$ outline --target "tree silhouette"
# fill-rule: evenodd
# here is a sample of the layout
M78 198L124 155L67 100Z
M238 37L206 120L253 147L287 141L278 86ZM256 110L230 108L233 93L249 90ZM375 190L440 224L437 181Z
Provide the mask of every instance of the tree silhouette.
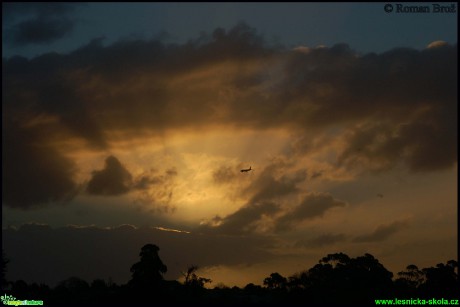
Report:
M78 277L71 277L62 281L56 286L55 291L55 297L59 301L66 302L70 305L81 305L89 300L89 291L90 287L88 283L84 280Z
M278 273L276 272L270 275L270 277L265 278L263 282L264 285L267 286L268 289L272 290L277 289L281 290L286 288L287 283L287 279Z
M101 303L109 301L110 298L109 293L109 288L105 280L101 279L97 279L93 280L90 286L90 290L91 296L92 301L96 303Z
M407 266L405 271L397 272L398 277L395 281L395 286L399 292L415 295L417 293L417 289L425 282L425 275L423 271L419 270L417 266L413 264Z
M132 278L129 283L131 286L144 289L160 285L163 280L163 274L167 272L167 266L163 264L163 263L158 254L159 250L159 247L153 244L147 244L143 246L139 255L141 259L131 267Z
M337 253L333 254L329 254L325 257L322 258L319 262L322 264L329 264L334 268L342 267L350 263L350 257L343 253Z
M182 272L182 274L185 278L184 285L194 288L204 288L205 283L211 283L212 281L211 279L197 276L196 273L198 269L198 266L193 265L188 268L186 273Z
M425 275L426 279L425 283L419 287L421 291L429 296L434 296L441 297L458 295L459 284L458 275L458 262L454 260L449 260L446 264L440 263L434 267L426 268L422 269Z
M361 296L371 299L377 297L386 297L391 293L393 286L393 280L392 282L393 273L389 271L375 258L367 252L365 255L352 259L350 263L350 270L353 282L356 288L358 288L365 292L365 294Z
M169 306L186 305L220 306L275 305L293 305L344 304L349 305L374 304L374 299L393 299L397 297L418 297L426 299L437 298L454 299L458 298L458 262L453 260L438 264L434 267L419 269L415 264L408 265L405 270L397 274L397 278L393 281L393 274L384 267L376 258L369 254L352 258L343 253L330 254L320 259L316 265L287 278L278 273L272 273L263 280L264 287L250 283L242 289L235 286L230 288L220 283L213 289L208 289L203 286L212 280L197 275L198 266L192 265L183 274L185 280L182 284L176 280L167 281L162 278L167 269L158 255L159 249L156 245L146 244L141 248L140 261L131 266L132 278L126 285L117 285L110 281L96 279L90 284L81 278L73 277L63 280L54 289L42 284L29 284L22 280L11 281L5 292L19 298L39 298L51 306L71 305L76 306L88 305L95 306L145 306L146 301L151 305ZM3 271L8 261L3 253L2 257Z
M375 258L369 254L355 258L351 258L345 254L341 253L334 253L322 258L315 266L304 272L296 274L289 278L289 288L292 296L302 300L308 297L311 301L324 303L367 302L374 297L385 297L389 295L393 286L392 277L392 273L385 269L383 265Z

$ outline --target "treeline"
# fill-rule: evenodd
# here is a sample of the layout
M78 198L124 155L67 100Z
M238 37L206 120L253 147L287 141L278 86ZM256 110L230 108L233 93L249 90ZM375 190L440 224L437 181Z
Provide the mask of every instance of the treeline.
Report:
M352 258L343 253L330 254L319 260L318 264L307 270L285 277L278 273L273 273L263 280L263 286L248 284L244 288L234 287L230 288L221 284L211 289L205 287L212 280L197 275L197 266L191 266L184 273L184 282L164 280L163 275L167 271L167 267L158 256L159 247L148 243L141 249L140 260L131 267L132 278L127 284L121 285L108 281L97 279L89 283L77 277L68 278L53 288L43 284L29 284L21 280L10 282L6 281L4 276L7 260L2 256L2 295L11 295L20 300L42 300L46 306L87 305L95 306L186 305L194 304L217 305L279 304L286 305L332 304L374 304L374 299L408 299L412 298L429 299L453 299L458 298L459 283L458 278L458 262L453 260L438 264L434 267L420 269L414 265L408 265L405 271L394 274L386 269L376 258L369 254Z

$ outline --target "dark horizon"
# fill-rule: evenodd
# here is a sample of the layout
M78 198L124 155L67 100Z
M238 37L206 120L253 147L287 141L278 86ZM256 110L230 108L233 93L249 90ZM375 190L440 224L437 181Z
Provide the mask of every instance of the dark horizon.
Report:
M181 272L182 276L181 280L166 280L163 276L169 268L162 260L159 253L161 249L156 244L146 244L141 249L138 261L132 265L130 270L132 275L129 281L123 284L114 283L111 278L107 280L98 278L88 282L76 276L69 277L52 287L42 283L28 283L22 280L12 281L6 280L4 274L10 261L2 251L2 289L5 293L2 297L2 301L29 300L36 301L41 305L57 305L65 303L80 305L90 304L115 305L130 303L144 303L152 300L163 305L191 303L212 304L276 304L293 305L311 303L347 304L351 303L380 304L448 304L459 305L458 286L458 261L451 260L426 268L419 268L413 264L407 265L406 269L396 274L389 271L375 257L367 253L354 259L343 253L330 254L321 258L315 266L285 277L277 272L273 272L263 280L263 286L250 283L241 288L235 286L231 288L224 284L199 275L199 266L189 265Z

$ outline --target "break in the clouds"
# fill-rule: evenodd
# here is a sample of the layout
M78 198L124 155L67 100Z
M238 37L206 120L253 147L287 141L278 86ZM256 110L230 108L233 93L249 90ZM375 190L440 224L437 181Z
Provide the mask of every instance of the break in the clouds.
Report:
M46 54L29 60L18 57L3 59L2 106L4 144L11 141L12 145L4 146L3 179L14 178L4 185L3 201L10 206L32 207L38 204L65 199L73 191L76 184L70 156L71 148L96 152L113 148L122 140L134 140L152 136L161 137L165 132L196 131L223 129L261 131L271 129L303 136L300 146L292 147L290 154L302 158L326 146L317 139L335 139L337 146L328 148L331 152L323 162L334 168L365 171L383 171L402 166L412 172L429 172L453 167L457 160L457 46L443 44L421 50L398 48L382 53L361 54L345 44L318 48L313 47L291 50L268 44L256 30L243 23L227 31L219 29L183 44L167 44L158 40L125 40L104 47L98 39L68 54ZM252 200L247 206L266 203L267 199L291 193L295 190L295 183L306 178L301 171L292 178L281 178L272 188L273 178L258 175L261 186L257 193L245 192ZM224 182L232 175L224 168L214 175L215 182ZM124 188L116 189L108 190L99 183L93 190L95 194L122 192ZM58 184L51 188L37 182L44 177L55 179ZM99 177L113 168L102 170ZM147 182L138 182L139 188ZM25 161L20 165L18 157Z
M375 242L379 242L385 240L394 234L407 227L409 222L406 220L399 220L393 222L389 224L384 224L380 225L371 233L366 235L358 236L352 241L361 243Z

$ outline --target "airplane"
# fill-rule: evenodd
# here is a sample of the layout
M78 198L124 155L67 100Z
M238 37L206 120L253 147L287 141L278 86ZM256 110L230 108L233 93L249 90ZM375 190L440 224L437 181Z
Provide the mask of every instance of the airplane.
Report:
M241 172L248 172L252 170L251 165L249 169L243 169L239 171Z

